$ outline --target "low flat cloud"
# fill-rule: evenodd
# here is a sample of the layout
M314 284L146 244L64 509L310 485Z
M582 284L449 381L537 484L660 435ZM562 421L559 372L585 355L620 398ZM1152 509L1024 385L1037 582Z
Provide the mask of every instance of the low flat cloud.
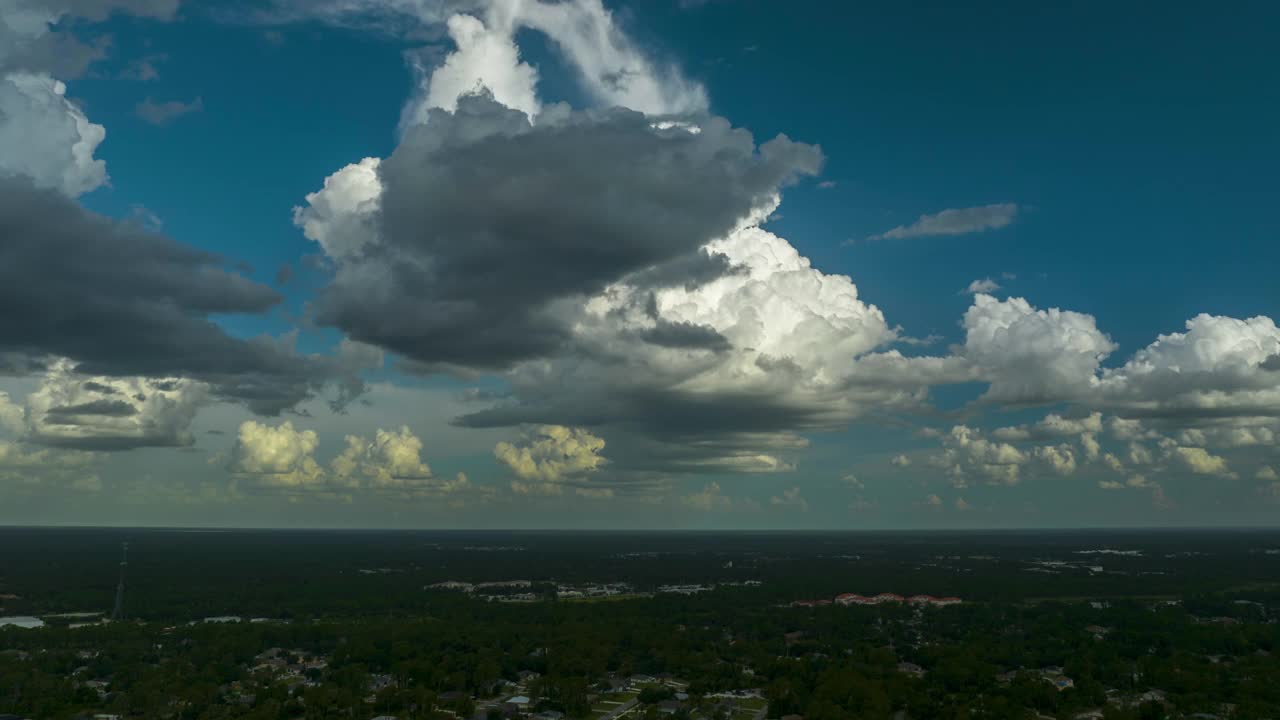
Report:
M971 234L1004 228L1013 223L1019 210L1019 205L1012 203L1001 203L982 206L963 208L949 208L933 214L922 215L913 223L896 227L885 232L868 237L869 240L902 239L921 237Z

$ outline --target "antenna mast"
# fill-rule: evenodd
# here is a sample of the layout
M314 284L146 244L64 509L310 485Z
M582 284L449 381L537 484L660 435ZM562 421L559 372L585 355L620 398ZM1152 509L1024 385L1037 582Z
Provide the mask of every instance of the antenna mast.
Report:
M119 620L123 618L123 609L125 586L125 575L128 563L127 561L128 541L122 543L122 559L119 565L120 570L119 575L119 582L117 588L114 608L111 617L112 620Z

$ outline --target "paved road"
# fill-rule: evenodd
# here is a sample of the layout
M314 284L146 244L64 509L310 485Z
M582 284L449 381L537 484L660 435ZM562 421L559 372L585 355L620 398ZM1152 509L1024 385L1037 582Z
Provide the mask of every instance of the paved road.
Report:
M638 700L636 698L632 698L600 718L600 720L613 720L633 708L638 704Z

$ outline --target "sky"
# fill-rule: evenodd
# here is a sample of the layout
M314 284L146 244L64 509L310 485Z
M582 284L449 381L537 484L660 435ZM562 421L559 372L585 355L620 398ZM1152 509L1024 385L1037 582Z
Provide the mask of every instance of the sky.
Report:
M1140 3L1078 3L1052 9L1019 3L777 3L748 0L263 0L196 4L172 0L0 0L0 523L49 525L436 528L871 529L1157 526L1274 526L1280 518L1279 202L1280 100L1274 4L1181 3L1154 15Z

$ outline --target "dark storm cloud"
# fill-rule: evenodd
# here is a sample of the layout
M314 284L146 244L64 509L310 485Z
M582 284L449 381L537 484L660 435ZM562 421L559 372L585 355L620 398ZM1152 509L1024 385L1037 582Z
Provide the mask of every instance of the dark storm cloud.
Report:
M701 251L682 256L660 265L644 269L627 278L628 284L636 287L659 288L682 287L689 290L722 276L735 273L743 272L744 268L734 266L724 254Z
M355 258L344 260L318 305L318 321L344 329L353 338L389 349L419 363L493 369L557 351L568 335L564 311L553 303L584 297L632 273L657 272L668 262L690 267L727 269L723 260L708 259L700 246L727 232L797 175L817 172L822 160L819 149L780 136L757 148L750 134L718 118L702 118L698 134L679 127L655 128L645 115L622 109L580 113L554 107L532 127L522 115L482 95L461 98L457 113L433 112L428 123L412 128L379 171L384 188L378 240Z
M237 370L257 367L262 361L206 319L210 313L255 313L267 310L280 300L272 290L220 269L221 260L130 224L120 223L93 214L56 192L38 189L22 178L0 178L0 302L7 310L0 317L0 347L6 350L57 354L82 359L91 372L107 374L157 374L175 371L214 371L231 362Z
M34 358L65 356L78 362L77 371L89 375L183 376L212 383L218 396L247 402L256 413L274 414L310 396L323 382L351 369L351 364L341 359L297 355L289 342L268 338L240 339L232 337L208 317L214 314L256 314L272 308L280 299L273 290L223 269L221 259L130 223L121 223L89 212L59 193L34 187L28 179L0 177L0 315L0 355Z

